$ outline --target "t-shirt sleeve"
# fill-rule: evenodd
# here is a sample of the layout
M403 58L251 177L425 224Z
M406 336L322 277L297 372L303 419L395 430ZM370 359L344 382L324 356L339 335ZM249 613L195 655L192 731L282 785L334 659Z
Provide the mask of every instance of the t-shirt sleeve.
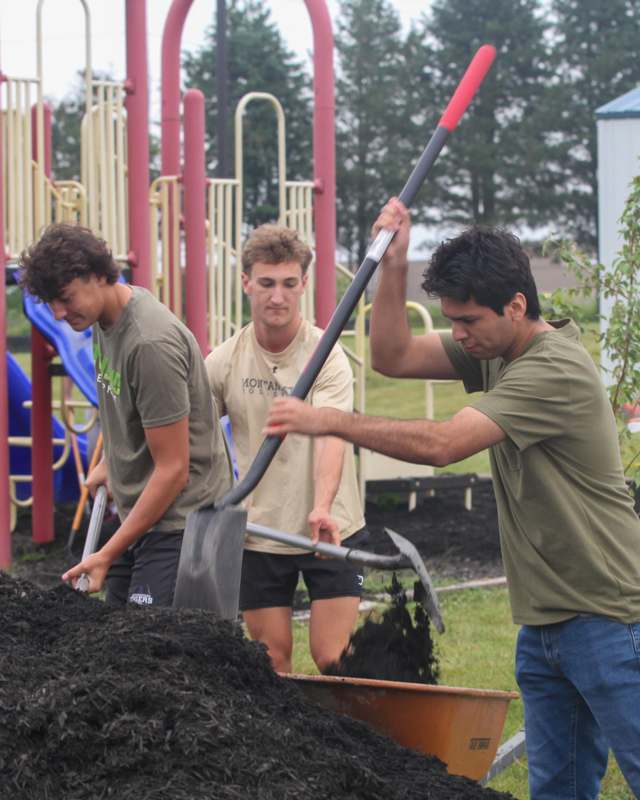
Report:
M227 413L224 399L224 376L226 372L228 357L227 348L224 343L211 350L205 360L205 364L209 383L219 416L223 416Z
M492 389L471 402L470 406L480 411L497 423L520 451L543 440L562 435L571 430L571 418L575 411L572 406L572 394L571 379L568 372L553 365L543 352L529 357L517 359L508 365Z
M189 376L189 356L186 348L182 351L176 344L163 341L141 341L132 352L129 364L129 373L135 398L136 406L143 428L152 428L171 424L180 420L190 414L190 404L188 384Z
M471 393L483 390L483 383L481 362L467 353L462 346L455 342L451 333L441 333L440 336L443 346L448 357L457 374L462 381L467 393Z
M315 407L330 407L349 412L353 410L353 374L346 355L340 346L336 345L333 349L314 384L309 399L311 404Z

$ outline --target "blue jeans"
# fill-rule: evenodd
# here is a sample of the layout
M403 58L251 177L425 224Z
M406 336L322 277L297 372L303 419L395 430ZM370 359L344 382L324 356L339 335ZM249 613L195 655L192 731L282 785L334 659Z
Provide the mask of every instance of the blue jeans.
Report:
M640 798L640 624L627 625L601 616L581 615L561 623L541 626L523 626L519 632L516 656L516 676L524 703L526 742L531 800L596 800L611 748L626 779L636 796Z

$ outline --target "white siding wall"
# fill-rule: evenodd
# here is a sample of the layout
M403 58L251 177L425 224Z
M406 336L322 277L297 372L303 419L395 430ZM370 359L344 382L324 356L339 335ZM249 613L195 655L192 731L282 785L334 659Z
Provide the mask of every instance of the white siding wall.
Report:
M598 201L599 223L599 261L610 269L622 243L619 233L620 224L619 220L630 190L630 182L640 171L640 117L636 118L623 118L601 119L597 121L598 145ZM601 312L605 318L601 321L601 330L605 330L612 303L601 297L600 302ZM606 384L611 382L608 377L611 367L610 361L603 355L602 360L603 378Z

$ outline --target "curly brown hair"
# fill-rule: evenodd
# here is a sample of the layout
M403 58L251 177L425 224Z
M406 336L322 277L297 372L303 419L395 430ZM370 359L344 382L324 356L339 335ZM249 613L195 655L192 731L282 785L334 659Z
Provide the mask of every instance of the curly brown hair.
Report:
M92 275L99 277L105 277L108 284L115 284L119 276L119 269L106 242L94 235L92 231L82 226L68 223L56 223L47 227L40 239L22 252L19 258L20 274L20 285L41 301L50 302L60 297L65 287L76 278L88 279Z
M242 266L243 272L250 274L253 264L260 262L267 264L276 264L288 262L295 262L300 264L303 274L305 274L312 259L312 252L309 246L300 239L296 231L286 227L273 224L263 224L254 230L245 242L242 254Z

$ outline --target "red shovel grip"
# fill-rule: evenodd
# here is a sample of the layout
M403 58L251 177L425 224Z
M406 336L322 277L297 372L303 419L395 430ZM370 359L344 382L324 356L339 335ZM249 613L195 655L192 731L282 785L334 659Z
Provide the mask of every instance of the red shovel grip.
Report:
M483 45L475 54L440 120L438 127L443 127L452 132L469 105L488 71L496 55L496 49L491 45Z

